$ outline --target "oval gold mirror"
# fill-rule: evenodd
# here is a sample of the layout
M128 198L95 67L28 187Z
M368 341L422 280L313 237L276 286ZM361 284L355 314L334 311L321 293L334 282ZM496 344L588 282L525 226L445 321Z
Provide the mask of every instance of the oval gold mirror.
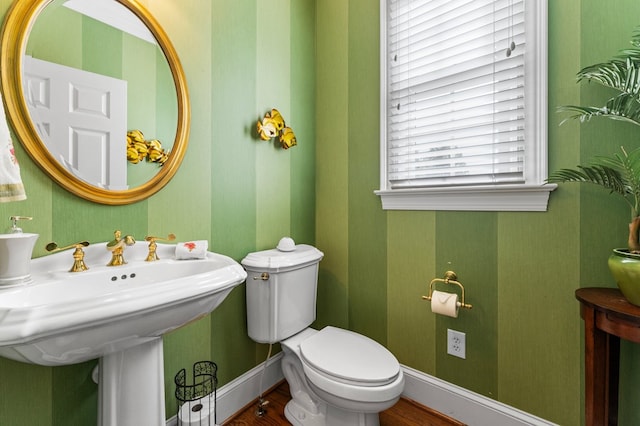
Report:
M0 82L4 98L7 117L22 145L38 166L58 184L79 197L102 204L119 205L137 202L157 192L169 182L180 166L188 145L190 111L186 79L177 54L164 30L149 12L134 0L16 0L6 15L1 34L0 55ZM127 149L134 145L131 139L127 143L127 133L136 129L144 134L146 148L140 148L142 161L129 155ZM65 42L38 46L34 40L48 41L66 32ZM55 77L44 76L39 71L53 65ZM79 30L70 25L60 16L68 18L79 21ZM165 157L143 155L155 147ZM80 118L65 116L69 109L81 113ZM77 10L75 6L91 5L92 11ZM112 68L105 76L94 68ZM68 60L74 48L79 52L74 59ZM103 125L101 118L109 117L110 123ZM57 61L56 55L67 57L65 61ZM61 105L57 110L49 105L57 103ZM37 110L40 105L46 105L47 109ZM40 57L49 55L45 62ZM99 38L104 32L106 40Z

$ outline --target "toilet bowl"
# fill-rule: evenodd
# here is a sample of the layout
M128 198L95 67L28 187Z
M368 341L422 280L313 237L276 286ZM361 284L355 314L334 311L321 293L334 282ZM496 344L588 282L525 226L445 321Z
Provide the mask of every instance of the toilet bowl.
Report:
M316 317L316 300L318 265L324 254L314 247L306 245L294 245L292 241L281 241L278 248L249 254L241 262L248 272L246 293L248 334L254 341L262 343L280 343L283 350L282 369L289 386L292 398L285 407L285 416L295 426L379 426L379 413L394 405L398 400L404 388L404 376L398 361L386 348L370 338L354 332L331 326L318 330L309 327Z
M397 402L404 388L404 376L397 360L386 348L369 338L350 331L328 326L319 331L309 328L281 342L284 353L283 364L283 372L289 384L292 397L285 410L286 417L293 425L329 425L333 426L362 425L379 425L378 413L387 409Z

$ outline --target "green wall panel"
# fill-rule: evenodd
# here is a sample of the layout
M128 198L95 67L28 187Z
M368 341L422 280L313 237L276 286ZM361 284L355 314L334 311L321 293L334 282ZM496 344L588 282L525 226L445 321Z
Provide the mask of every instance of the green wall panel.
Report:
M379 22L379 9L369 7L370 0L349 1L349 26L348 55L349 97L348 101L349 127L348 137L349 143L349 202L348 206L349 236L349 328L362 333L382 343L387 344L387 328L386 237L386 215L380 208L380 199L372 192L379 188L379 151L369 149L379 144L379 130L370 120L379 112L379 45L368 41L378 38L379 29L371 23Z
M268 2L257 1L257 21L256 33L257 39L256 66L257 74L255 91L256 98L255 118L246 124L255 128L255 121L274 108L281 112L286 124L291 124L291 84L290 0L276 0ZM278 137L265 142L256 137L256 155L257 223L256 244L259 249L274 248L281 237L290 235L290 201L291 155L289 151L281 149Z
M318 326L329 324L344 327L348 326L349 198L348 182L349 146L348 140L349 134L348 115L349 111L348 60L348 3L340 0L317 1L317 33L323 35L316 40L317 83L316 142L316 241L317 247L326 254L320 265L318 297Z
M290 160L291 203L290 232L292 238L298 243L315 244L315 178L316 174L315 159L315 134L316 130L315 109L316 90L315 83L316 78L315 65L315 25L316 15L315 1L292 1L290 17L291 33L295 35L291 40L291 81L290 85L291 95L291 113L288 122L292 127L296 135L298 145L294 148L289 150Z
M498 224L498 355L498 368L499 400L560 424L579 424L580 406L580 319L578 306L573 294L579 283L578 269L580 253L574 236L580 233L579 223L570 213L576 204L575 200L557 196L552 202L548 213L500 213Z
M6 359L0 358L0 402L0 424L13 425L47 425L52 424L53 405L52 396L52 368L29 365Z
M55 390L53 402L53 424L73 426L83 426L87 425L89 418L92 425L96 418L96 407L98 403L98 388L92 379L92 370L97 365L97 361L89 361L81 364L52 368L53 386Z
M254 135L256 114L257 54L257 26L245 26L246 21L255 22L257 18L256 4L252 1L233 2L215 1L211 10L212 22L212 83L211 100L213 117L211 143L212 186L211 207L212 244L218 250L225 248L225 253L239 261L247 253L256 249L257 216L257 171L255 166L257 157L257 142ZM214 361L218 363L221 383L224 383L248 370L256 364L256 346L247 336L245 325L246 310L245 305L244 284L233 291L212 316L212 331L211 348Z
M25 53L37 58L70 66L82 68L83 17L64 7L45 8L30 34Z
M454 271L465 290L465 302L473 305L472 310L460 309L457 319L441 315L436 316L436 371L438 377L487 396L497 396L497 315L498 302L497 297L497 217L496 213L438 212L436 216L436 269L434 277L443 278L447 270ZM466 360L447 354L447 329L459 331L466 334ZM437 290L460 293L459 289L443 284L437 284Z
M82 35L80 39L82 52L80 58L82 62L82 69L116 78L123 78L123 63L125 55L123 51L126 47L124 46L125 38L134 43L136 39L132 37L127 37L125 33L87 17L83 17L81 21L80 27L82 31ZM146 69L145 57L137 58L135 52L131 57L129 66L133 68L137 66L142 69ZM59 62L59 57L52 57L52 61ZM65 40L65 42L77 43L79 41L71 40ZM151 90L150 96L155 97L155 91ZM72 23L69 28L73 28L78 24ZM105 57L113 58L109 61L104 61ZM73 16L79 15L73 12ZM140 40L140 44L144 43Z
M429 302L420 297L428 294L430 281L437 276L435 263L436 229L435 212L394 212L387 214L387 252L389 256L387 267L388 332L387 337L388 347L401 363L432 375L436 374L436 317L431 311Z

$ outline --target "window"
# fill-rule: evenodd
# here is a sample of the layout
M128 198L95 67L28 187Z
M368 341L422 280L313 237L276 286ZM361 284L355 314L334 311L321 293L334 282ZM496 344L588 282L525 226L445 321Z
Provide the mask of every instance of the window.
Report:
M549 194L556 186L544 184L547 174L547 75L546 0L381 0L381 189L375 193L381 195L383 209L444 210L546 211Z

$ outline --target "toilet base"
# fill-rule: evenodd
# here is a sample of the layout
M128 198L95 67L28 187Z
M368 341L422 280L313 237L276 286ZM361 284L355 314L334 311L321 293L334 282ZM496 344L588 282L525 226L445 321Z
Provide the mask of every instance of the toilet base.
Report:
M329 425L334 426L379 426L379 417L378 413L361 413L344 411L336 407L325 405L325 412L314 414L306 409L296 401L292 399L285 405L285 416L290 423L295 426L325 426Z
M327 425L326 419L324 413L313 413L306 409L300 404L296 400L292 399L286 404L284 412L287 419L293 426L323 426Z

